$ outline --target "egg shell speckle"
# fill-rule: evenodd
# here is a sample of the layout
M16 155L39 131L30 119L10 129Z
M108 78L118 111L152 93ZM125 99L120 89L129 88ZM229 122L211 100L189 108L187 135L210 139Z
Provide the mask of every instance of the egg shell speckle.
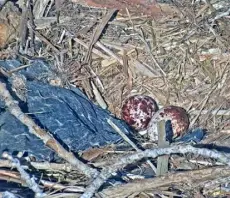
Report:
M157 104L155 100L148 96L135 95L128 98L124 103L122 107L122 119L123 119L133 128L138 131L143 130L144 130L147 128L150 121L153 115L158 109L158 108Z

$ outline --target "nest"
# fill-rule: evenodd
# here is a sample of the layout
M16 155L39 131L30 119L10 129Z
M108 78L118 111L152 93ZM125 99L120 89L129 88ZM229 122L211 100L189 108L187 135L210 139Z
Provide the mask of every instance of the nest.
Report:
M200 143L209 146L214 143L216 147L229 147L230 105L229 44L230 32L229 1L192 1L184 0L171 3L161 4L163 12L159 15L153 16L130 12L128 8L119 13L113 9L96 8L68 1L56 6L51 2L40 1L30 6L22 4L7 3L2 9L0 18L10 17L10 20L0 22L0 27L4 27L4 32L0 33L1 59L18 57L26 66L31 58L43 58L55 67L57 75L61 81L57 86L68 87L70 84L79 88L95 103L107 109L117 117L121 119L121 108L124 100L130 96L138 94L150 96L156 100L160 106L173 105L185 108L190 116L190 128L200 127L207 130L207 137ZM148 179L126 175L121 178L128 183L119 186L109 187L104 186L96 195L104 197L225 197L229 192L229 183L230 169L218 161L192 155L186 155L186 158L177 155L170 158L170 173L166 176ZM80 197L91 180L80 174L74 166L64 163L31 162L27 170L41 179L40 184L45 192L50 193L51 198L57 196L64 197L71 196ZM83 153L82 157L90 164L98 168L109 167L111 159L115 162L119 157L133 154L134 150L115 151L111 145L105 148L93 149ZM26 183L17 171L10 170L11 164L7 161L2 160L1 167L9 167L0 170L0 179L11 181L22 185ZM147 163L142 161L124 169L128 171L133 170L135 176L141 175L133 166L140 167L140 172L145 170ZM9 4L15 17L12 23L12 14L6 15ZM140 137L136 138L142 145L148 143ZM42 172L44 175L44 179L40 177ZM20 11L26 11L27 15ZM172 171L178 171L175 175Z

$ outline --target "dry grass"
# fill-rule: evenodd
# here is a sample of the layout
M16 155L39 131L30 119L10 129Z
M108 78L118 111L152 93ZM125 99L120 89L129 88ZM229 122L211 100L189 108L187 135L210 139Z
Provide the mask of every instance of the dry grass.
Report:
M110 111L119 117L122 101L131 94L145 94L153 97L163 106L168 104L181 106L187 109L190 113L192 126L200 126L207 129L211 132L219 132L224 129L227 130L228 116L221 115L215 116L210 112L214 110L229 110L229 50L228 52L229 44L229 18L224 17L217 21L214 26L210 22L214 17L209 8L206 4L196 4L192 5L189 1L183 1L183 4L175 6L180 11L176 11L173 15L161 18L156 20L144 17L134 17L130 15L124 16L117 16L108 26L99 40L107 49L112 51L119 58L118 62L106 52L96 45L94 47L109 57L109 61L93 54L91 67L95 73L94 77L86 71L84 64L84 56L88 50L78 43L73 40L76 36L88 45L95 28L100 21L106 10L87 8L83 8L75 5L74 9L65 5L61 13L60 18L69 16L71 20L52 27L52 31L43 30L53 43L57 43L63 30L68 31L72 38L66 36L59 45L64 51L64 59L63 63L69 62L72 64L62 64L63 70L72 66L72 71L75 70L69 77L70 81L79 86L93 99L93 94L90 84L90 80L94 79L104 99L108 105ZM126 56L128 64L121 65L120 60L122 61ZM208 113L200 116L202 110L207 110ZM98 83L100 78L102 85Z
M64 86L70 83L80 88L96 103L96 97L91 86L93 81L95 85L111 112L119 117L123 100L132 94L144 94L153 97L162 106L169 105L175 105L183 107L190 113L191 128L197 126L208 129L208 136L202 143L214 143L224 146L229 146L230 121L229 117L230 101L229 49L230 27L230 16L224 16L214 21L214 18L224 12L224 8L230 5L228 1L222 1L210 4L200 3L192 3L188 0L184 0L172 5L176 12L164 17L154 19L144 16L134 16L127 11L127 15L118 15L108 23L99 40L95 43L89 63L84 60L96 29L106 14L106 10L86 7L66 1L60 9L59 23L49 22L55 19L55 10L45 10L48 14L43 21L35 20L38 28L37 30L49 43L43 41L38 55L47 59L52 64L56 65ZM224 5L223 9L216 10L220 5ZM48 21L47 26L44 21Z

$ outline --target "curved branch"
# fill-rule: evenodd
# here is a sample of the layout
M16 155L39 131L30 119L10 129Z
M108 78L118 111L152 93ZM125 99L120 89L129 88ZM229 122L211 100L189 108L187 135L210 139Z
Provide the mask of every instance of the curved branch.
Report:
M191 153L195 155L200 155L206 157L215 159L219 160L223 163L228 164L226 165L230 166L230 158L228 158L228 156L223 153L216 151L203 148L196 148L190 145L175 145L177 146L173 146L165 148L160 148L142 151L140 151L134 154L117 159L117 162L108 167L104 168L95 180L86 188L85 193L80 197L83 198L89 198L93 196L93 195L109 177L119 169L120 169L127 165L135 162L140 160L144 158L155 158L162 155L181 154Z

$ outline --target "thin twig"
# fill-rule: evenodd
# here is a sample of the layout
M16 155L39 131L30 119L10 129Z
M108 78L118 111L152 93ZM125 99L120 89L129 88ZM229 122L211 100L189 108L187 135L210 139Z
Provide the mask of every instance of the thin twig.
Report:
M201 114L202 110L206 107L205 106L207 103L211 95L216 88L218 86L214 85L214 87L210 90L202 104L202 105L200 109L200 111L192 121L191 120L190 126L193 126Z
M102 109L107 109L107 105L105 101L100 92L92 80L91 82L92 90L94 94L94 96L97 102L100 106Z
M55 53L60 54L60 50L55 46L44 36L32 27L31 24L28 24L29 28L33 31L36 36L45 43L52 49L53 49Z
M110 57L104 54L95 48L93 48L92 51L93 53L100 57L104 59L110 59ZM83 46L84 48L89 49L88 45L81 40L77 38L74 38L73 40Z
M120 128L115 125L111 120L107 120L108 123L120 136L128 143L137 151L141 151L128 137L125 133L120 130ZM156 173L156 169L157 170L155 166L154 166L150 160L147 160L147 162L154 172L155 173Z
M39 18L43 17L43 16L48 4L49 4L50 0L38 0L40 1L36 1L36 3L35 3L33 12L34 12L35 19L39 19Z
M158 68L162 73L165 78L166 74L156 59L153 54L150 48L148 43L147 43L145 39L138 34L139 37L144 44L149 53L150 56L153 61Z
M91 39L91 40L88 51L85 57L85 62L88 63L89 63L91 54L93 47L100 37L105 27L108 23L111 18L115 13L116 11L117 13L117 9L111 9L111 11L110 9L104 18L103 18L101 22L97 27Z
M2 154L3 157L11 161L14 168L15 166L19 172L21 177L26 183L29 188L35 193L35 197L45 197L47 194L42 191L39 186L35 181L34 177L32 176L31 178L30 176L21 166L21 165L18 159L12 157L12 156L5 152L5 153Z
M107 53L109 55L119 62L122 66L123 64L123 60L120 58L109 49L104 46L103 44L98 41L97 43L96 41L96 46L97 46Z
M23 65L13 69L9 71L8 72L9 75L11 75L11 74L19 71L28 67L32 66L32 64L26 64L28 65Z
M217 110L191 110L190 109L189 114L199 115L197 114L203 115L207 115L209 114L219 116L229 116L230 114L230 110L221 110L215 109Z
M34 57L35 49L35 35L32 29L31 28L32 26L35 30L35 25L34 21L33 10L32 11L33 5L30 5L34 2L30 0L28 0L29 4L28 2L28 14L30 26L29 27L29 32L31 40L30 41L30 46L32 50L32 54Z
M55 182L49 181L43 179L39 179L39 183L43 185L46 188L54 189L59 190L64 190L67 192L84 192L85 188L81 186L69 186ZM3 180L10 182L12 182L23 185L24 186L26 185L26 181L21 176L18 172L9 170L1 170L0 168L0 179ZM14 168L14 164L15 163L11 162L12 165L11 168ZM25 167L24 166L20 166L24 169L25 171Z
M40 170L44 170L59 171L72 172L70 171L78 170L77 168L69 163L53 163L45 161L46 162L30 162L30 165L36 169ZM12 165L11 161L7 160L0 159L0 167L4 167L11 168L12 166ZM29 169L28 165L24 164L20 165L25 169Z

